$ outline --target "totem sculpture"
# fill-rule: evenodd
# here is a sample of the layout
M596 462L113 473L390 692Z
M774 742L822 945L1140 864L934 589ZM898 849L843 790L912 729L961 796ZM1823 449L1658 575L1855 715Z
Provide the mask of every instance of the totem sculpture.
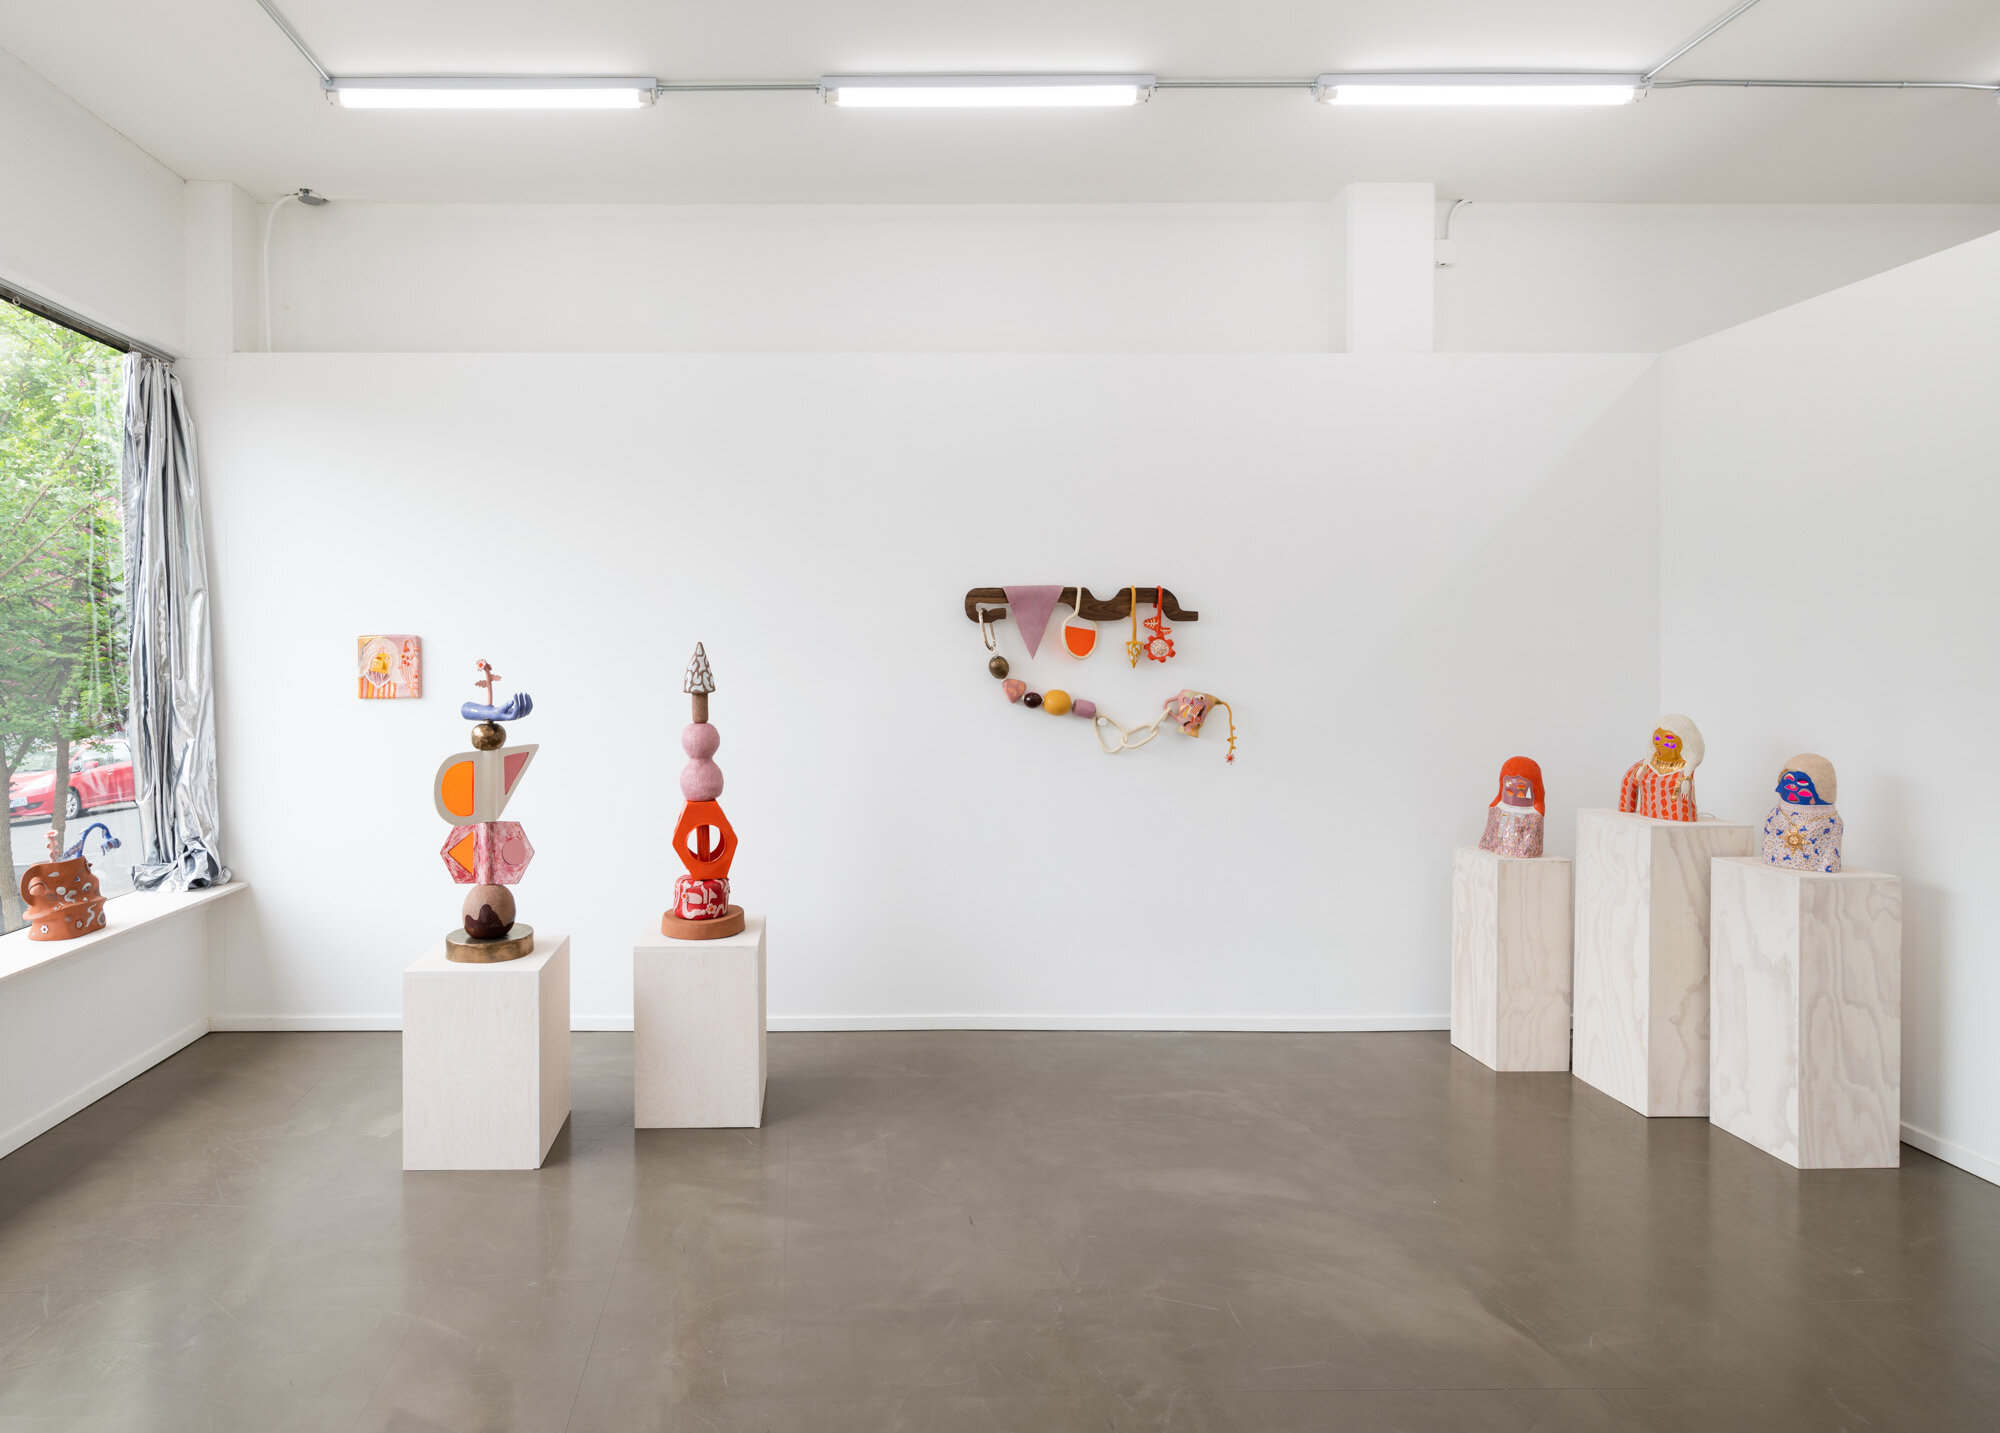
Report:
M1693 773L1703 760L1705 749L1701 734L1690 717L1676 713L1663 716L1652 735L1653 754L1631 766L1621 783L1618 811L1655 819L1690 822L1698 820Z
M1543 856L1545 801L1542 773L1537 762L1529 758L1517 756L1508 759L1501 768L1498 791L1490 807L1485 829L1478 848L1503 857L1534 859Z
M472 886L464 902L462 928L446 933L446 958L457 962L488 963L520 959L534 952L534 929L515 921L516 903L508 887L519 882L534 853L520 824L499 819L538 749L538 744L508 746L501 722L519 719L533 711L533 699L524 691L495 706L492 689L499 676L483 658L477 662L488 701L462 705L461 716L475 723L470 736L474 750L453 754L439 767L434 783L434 804L439 815L453 826L441 853L454 882Z
M681 939L716 939L740 933L746 926L742 907L729 904L730 886L728 875L737 847L737 837L718 801L724 787L722 772L712 759L719 747L720 735L708 721L708 698L717 688L703 648L698 642L682 687L691 698L691 722L682 733L682 748L690 759L680 775L680 787L686 803L673 835L674 850L687 872L676 880L673 907L661 917L662 934Z
M39 941L65 940L106 928L104 913L105 898L98 880L81 851L89 832L68 853L61 850L60 839L52 827L47 837L49 860L28 866L22 874L19 888L29 939Z
M1793 869L1824 873L1840 872L1844 822L1836 808L1837 780L1831 761L1812 752L1793 756L1780 773L1776 788L1779 800L1768 815L1763 829L1762 856L1768 863Z

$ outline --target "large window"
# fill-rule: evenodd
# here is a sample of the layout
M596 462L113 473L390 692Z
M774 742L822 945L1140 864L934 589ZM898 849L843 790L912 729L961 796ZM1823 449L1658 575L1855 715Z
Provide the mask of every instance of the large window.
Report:
M119 491L123 403L123 355L110 347L10 302L0 301L0 770L8 778L11 861L0 897L0 925L8 932L20 927L19 872L46 857L52 829L65 849L82 842L109 895L131 890L130 865L139 845L130 750L122 736L128 703Z

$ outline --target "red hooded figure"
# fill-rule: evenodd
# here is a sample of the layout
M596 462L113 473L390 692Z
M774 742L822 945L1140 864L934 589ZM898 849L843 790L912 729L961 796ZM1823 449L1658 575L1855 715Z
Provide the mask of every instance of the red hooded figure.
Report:
M1496 795L1490 806L1486 827L1479 848L1504 857L1539 858L1543 853L1543 830L1545 810L1545 792L1540 765L1529 758L1518 756L1507 759L1501 770Z

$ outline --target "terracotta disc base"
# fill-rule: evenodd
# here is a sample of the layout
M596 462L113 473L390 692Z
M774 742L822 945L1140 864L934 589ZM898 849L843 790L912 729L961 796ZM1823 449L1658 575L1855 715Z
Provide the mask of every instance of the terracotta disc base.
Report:
M703 940L724 938L743 932L746 924L745 914L741 906L729 905L721 916L702 920L687 920L668 912L662 916L661 929L664 936L685 940Z
M478 940L468 935L462 928L445 934L446 957L449 961L464 963L497 963L523 958L532 954L535 947L533 927L517 922L511 926L506 937L495 940Z

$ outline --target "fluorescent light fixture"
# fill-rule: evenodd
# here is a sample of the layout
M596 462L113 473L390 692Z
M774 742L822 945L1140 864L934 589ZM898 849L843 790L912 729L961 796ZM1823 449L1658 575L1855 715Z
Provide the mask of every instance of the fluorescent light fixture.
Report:
M1346 72L1320 75L1314 85L1315 96L1323 103L1347 106L1611 106L1632 102L1644 87L1644 75L1631 73L1535 72L1482 72L1378 73Z
M329 102L349 109L481 109L581 110L636 109L653 104L659 83L653 78L562 77L336 77L322 83Z
M1149 99L1156 80L1152 75L980 75L976 76L826 76L819 81L824 102L847 108L1090 108L1132 106Z

